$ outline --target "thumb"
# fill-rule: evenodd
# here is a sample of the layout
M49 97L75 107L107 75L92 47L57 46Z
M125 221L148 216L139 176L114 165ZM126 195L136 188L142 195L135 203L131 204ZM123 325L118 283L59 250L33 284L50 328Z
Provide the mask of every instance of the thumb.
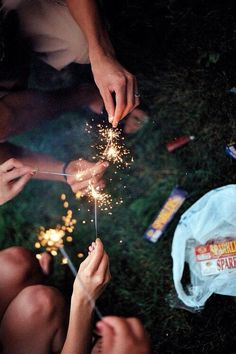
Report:
M30 179L32 176L31 174L27 174L25 175L20 178L13 184L11 189L12 197L16 196L17 194L21 192L24 187Z

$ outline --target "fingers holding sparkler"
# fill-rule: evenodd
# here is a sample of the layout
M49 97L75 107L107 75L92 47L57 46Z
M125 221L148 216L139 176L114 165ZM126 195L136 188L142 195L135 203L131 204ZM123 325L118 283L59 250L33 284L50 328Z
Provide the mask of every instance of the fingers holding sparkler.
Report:
M86 298L83 287L81 287L81 281L91 297L95 301L99 297L103 290L105 286L111 278L109 267L109 259L107 254L104 249L103 245L100 239L96 239L96 241L92 245L92 251L85 260L81 264L76 278L74 283L73 296L79 298L84 297Z
M0 205L10 200L14 197L21 192L24 187L33 175L33 169L27 166L24 166L21 162L14 159L10 159L0 165Z
M102 178L109 164L108 162L100 161L96 163L80 159L75 161L71 161L67 166L66 171L70 176L67 177L67 182L71 187L74 193L83 192L83 194L87 194L86 190L90 183L92 183L96 189L96 187L102 188L106 185Z
M88 181L88 180L80 182L76 182L71 185L72 191L77 194L79 191L80 193L80 195L83 196L88 194L90 190L90 184L92 184L96 190L100 190L104 188L105 186L105 182L101 175L97 175L99 176L95 177Z

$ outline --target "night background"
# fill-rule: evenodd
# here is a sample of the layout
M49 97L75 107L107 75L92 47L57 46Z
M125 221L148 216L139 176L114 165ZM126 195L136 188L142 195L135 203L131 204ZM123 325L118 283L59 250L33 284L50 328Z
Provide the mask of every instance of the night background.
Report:
M236 303L235 298L212 295L201 312L192 313L178 307L172 277L171 245L174 231L183 212L208 191L219 186L236 183L236 162L225 153L225 145L235 141L236 131L236 94L230 91L236 84L236 7L234 1L185 0L115 1L102 0L101 5L111 38L120 62L137 76L143 103L151 120L134 136L125 136L125 142L135 161L129 169L115 171L115 167L109 168L106 176L108 181L106 190L117 200L122 196L124 203L113 208L112 215L100 211L98 215L99 234L110 257L112 280L98 302L98 307L104 315L109 314L139 317L151 336L153 353L235 353ZM76 257L79 252L86 254L88 246L94 238L93 207L86 199L76 200L67 184L45 181L31 181L19 196L0 208L0 231L1 249L14 245L21 245L34 250L39 226L52 227L61 222L61 216L66 213L59 196L64 192L78 222L73 235L73 242L64 244L77 268L83 259ZM81 157L89 159L93 156L93 146L97 141L96 123L100 119L85 110L66 113L34 130L11 139L10 141L34 150L48 153L64 161ZM28 87L44 90L72 86L81 79L81 69L72 65L61 72L57 72L31 55L29 69ZM188 192L188 197L163 236L155 245L143 239L145 231L161 208L175 185L179 185ZM8 19L1 18L1 48L9 57L2 58L2 71L11 68L11 74L20 75L27 51L18 40L17 22L13 13ZM49 282L63 291L69 301L74 277L66 265L62 265L59 254L54 260L54 270ZM194 135L197 139L170 154L166 149L166 143L182 135ZM84 134L86 122L94 123L93 133L89 135ZM18 47L18 55L11 59L12 48Z

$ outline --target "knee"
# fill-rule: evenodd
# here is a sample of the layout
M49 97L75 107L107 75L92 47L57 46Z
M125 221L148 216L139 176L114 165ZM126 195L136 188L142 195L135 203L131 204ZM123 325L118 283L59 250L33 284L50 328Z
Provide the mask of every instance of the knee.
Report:
M44 325L51 326L49 328L59 328L65 321L65 302L63 297L61 293L55 288L47 286L41 285L34 285L23 289L19 296L20 300L18 304L19 308L25 308L24 317L24 321L33 324L36 320L38 325Z
M7 249L0 252L0 268L5 271L2 272L5 276L10 282L14 282L14 284L20 284L25 282L28 283L34 278L41 277L41 273L39 265L37 260L34 254L29 250L23 247L19 247L15 246L16 247L11 247Z
M4 141L8 139L11 135L11 127L13 123L12 121L13 115L13 113L9 107L3 102L3 98L0 102L0 141Z

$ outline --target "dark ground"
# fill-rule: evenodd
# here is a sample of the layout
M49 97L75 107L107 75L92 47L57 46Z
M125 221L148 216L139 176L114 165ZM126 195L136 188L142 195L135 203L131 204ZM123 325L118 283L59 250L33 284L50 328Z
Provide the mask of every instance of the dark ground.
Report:
M236 138L236 95L228 92L236 83L236 57L235 53L236 21L234 1L127 1L103 1L103 5L108 21L110 32L120 60L137 75L143 99L152 119L139 133L126 139L126 144L130 147L135 161L130 171L121 171L108 189L114 197L122 195L125 201L123 206L114 208L113 215L99 214L99 232L109 254L113 279L98 305L104 314L113 314L138 316L151 334L153 345L153 353L235 353L236 303L229 297L212 296L201 313L193 314L181 309L172 308L175 298L172 277L171 244L174 231L181 214L200 197L210 189L235 182L236 163L225 154L224 146ZM74 261L78 265L75 255L78 251L85 251L94 234L93 226L89 223L81 224L82 220L89 220L86 201L79 203L65 185L47 182L31 182L19 197L2 207L0 215L1 247L18 244L33 248L37 226L53 226L60 221L63 210L59 197L65 191L71 206L76 213L79 204L81 212L77 214L79 222L74 234L74 244L66 246ZM91 155L90 145L95 137L82 141L81 135L86 118L83 113L68 113L48 125L16 138L14 141L44 152L49 152L62 159ZM188 191L189 197L160 241L154 245L143 240L143 233L163 204L175 184L179 184ZM68 269L59 265L59 260L55 259L55 271L52 282L69 294L73 280ZM196 140L171 154L166 151L164 144L177 136L187 134L196 135ZM30 85L42 87L52 72L48 68L44 78L38 71L38 67L35 63L31 69ZM74 79L68 71L59 75L54 74L52 83L54 87ZM112 168L108 174L113 175Z

